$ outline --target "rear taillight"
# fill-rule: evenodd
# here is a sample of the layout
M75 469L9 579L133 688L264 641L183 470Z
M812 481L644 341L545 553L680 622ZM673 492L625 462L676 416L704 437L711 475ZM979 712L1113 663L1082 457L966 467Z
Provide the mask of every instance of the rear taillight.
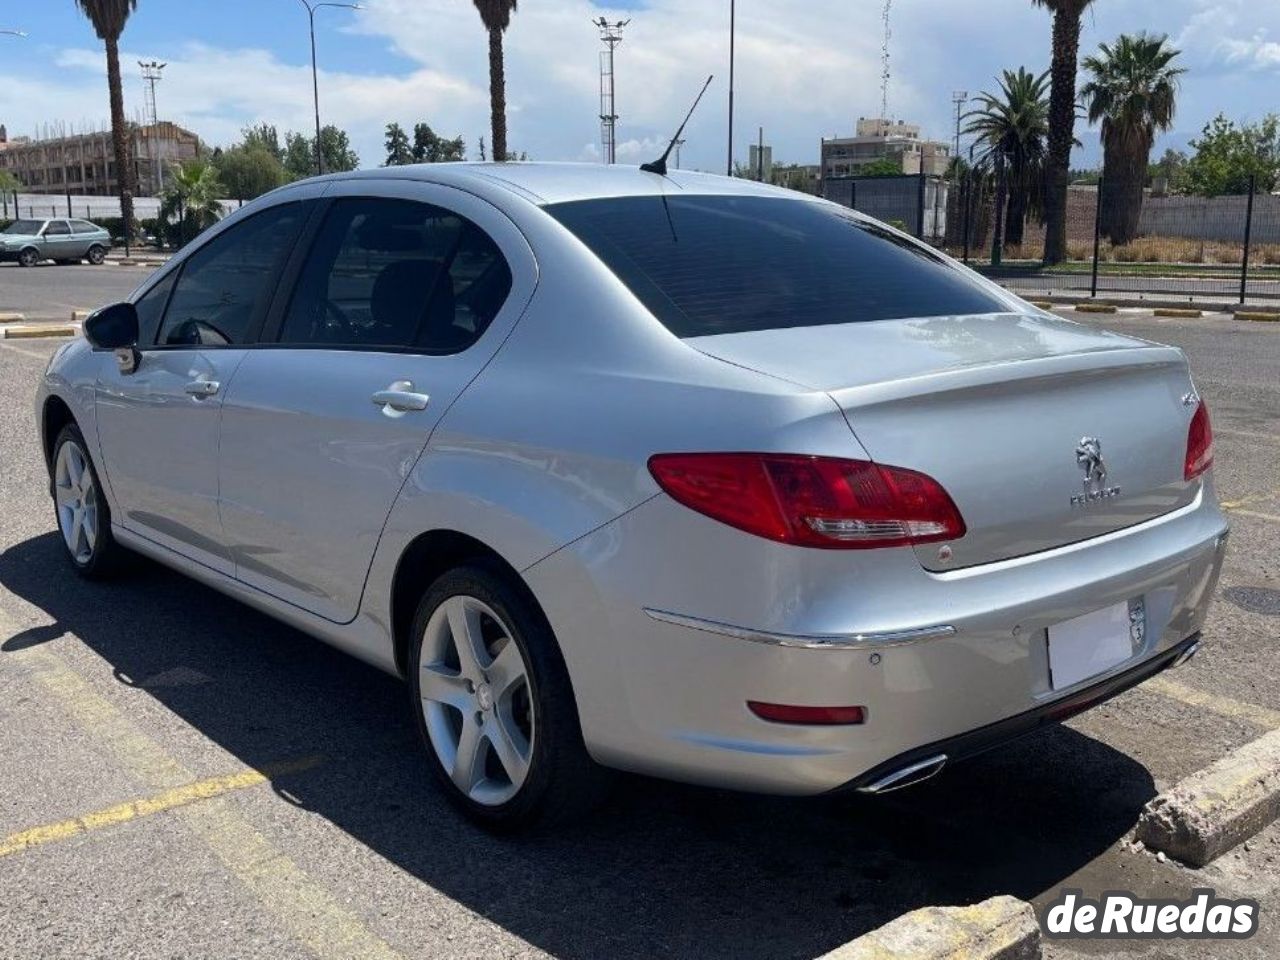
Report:
M661 454L650 458L649 470L666 493L686 507L741 530L783 543L827 549L863 549L891 547L958 539L966 533L965 523L950 496L934 479L913 471L861 461L809 456L749 453Z
M1189 481L1203 475L1213 464L1213 435L1207 405L1201 400L1193 416L1189 428L1184 470L1184 479Z

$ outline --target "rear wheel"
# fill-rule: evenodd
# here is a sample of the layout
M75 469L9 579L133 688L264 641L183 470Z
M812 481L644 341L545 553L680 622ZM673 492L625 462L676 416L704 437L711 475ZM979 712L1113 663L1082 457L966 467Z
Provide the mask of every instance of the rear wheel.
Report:
M38 252L34 249L28 248L21 251L18 258L19 265L28 268L35 267L38 263L40 259Z
M59 434L54 447L53 490L58 527L66 553L78 573L88 578L102 577L118 569L124 550L115 542L111 533L110 512L81 432L75 424L68 424Z
M88 262L94 265L101 265L106 259L107 252L104 247L95 245L91 247L87 254Z
M489 829L508 831L562 822L585 813L604 796L609 776L586 755L567 671L548 623L521 585L514 584L496 565L477 564L456 569L440 577L424 595L414 621L410 666L411 705L433 771L450 800L471 819Z

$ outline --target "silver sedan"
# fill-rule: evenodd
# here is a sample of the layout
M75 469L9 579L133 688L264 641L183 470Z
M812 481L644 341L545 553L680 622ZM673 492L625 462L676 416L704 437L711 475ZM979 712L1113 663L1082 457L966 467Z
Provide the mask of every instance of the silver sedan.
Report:
M125 302L100 311L50 365L35 403L69 564L87 577L115 572L131 552L163 562L408 681L410 707L440 786L473 820L504 830L567 819L597 801L613 768L742 790L809 796L847 788L876 794L924 780L951 763L1089 707L1195 654L1228 537L1213 489L1211 424L1181 351L1083 327L1037 310L900 232L820 199L700 174L550 164L409 166L292 184L243 208L195 241Z

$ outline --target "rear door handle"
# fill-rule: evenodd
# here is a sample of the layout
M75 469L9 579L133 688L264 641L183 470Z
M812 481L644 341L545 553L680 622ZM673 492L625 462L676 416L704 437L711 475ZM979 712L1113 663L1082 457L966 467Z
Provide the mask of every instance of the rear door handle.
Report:
M206 380L196 380L190 382L185 385L185 392L197 398L205 398L214 396L220 391L220 384L218 381Z
M383 412L391 417L408 412L425 410L429 403L429 395L413 392L413 383L409 381L397 381L386 389L374 393L371 399L374 404L383 408Z

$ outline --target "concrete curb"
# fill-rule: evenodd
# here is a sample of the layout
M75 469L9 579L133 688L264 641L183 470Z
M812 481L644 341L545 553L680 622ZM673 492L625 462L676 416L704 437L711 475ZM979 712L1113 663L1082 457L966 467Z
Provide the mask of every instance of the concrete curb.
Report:
M1252 311L1244 310L1238 310L1234 313L1237 319L1255 322L1280 322L1280 313Z
M84 309L76 309L71 312L71 322L77 324L81 323L91 315L95 311Z
M1154 317L1163 318L1198 319L1203 318L1203 311L1199 309L1167 308L1156 308L1153 312Z
M21 313L9 312L0 312L0 323L24 322L26 319L25 315Z
M1118 313L1118 307L1114 305L1106 303L1079 303L1074 306L1076 312L1095 314L1114 314Z
M819 960L884 960L891 957L900 960L1039 960L1041 935L1039 923L1030 904L1009 896L999 896L970 907L928 907L911 912L825 955Z
M43 323L39 324L7 325L0 327L0 339L28 339L78 336L81 331L81 326L63 323Z
M1150 801L1144 809L1136 831L1136 838L1148 847L1165 853L1195 867L1203 867L1230 849L1261 831L1280 816L1280 731L1273 731L1227 755L1209 767L1186 778L1171 790Z
M1111 298L1110 302L1121 308L1149 310L1157 308L1189 308L1200 309L1208 313L1229 313L1242 308L1236 301L1165 297L1139 298L1125 298L1122 292L1107 291ZM1046 302L1058 306L1070 306L1099 302L1087 293L1079 294L1058 294L1042 290L1021 289L1015 286L1005 286L1012 293L1034 303Z

